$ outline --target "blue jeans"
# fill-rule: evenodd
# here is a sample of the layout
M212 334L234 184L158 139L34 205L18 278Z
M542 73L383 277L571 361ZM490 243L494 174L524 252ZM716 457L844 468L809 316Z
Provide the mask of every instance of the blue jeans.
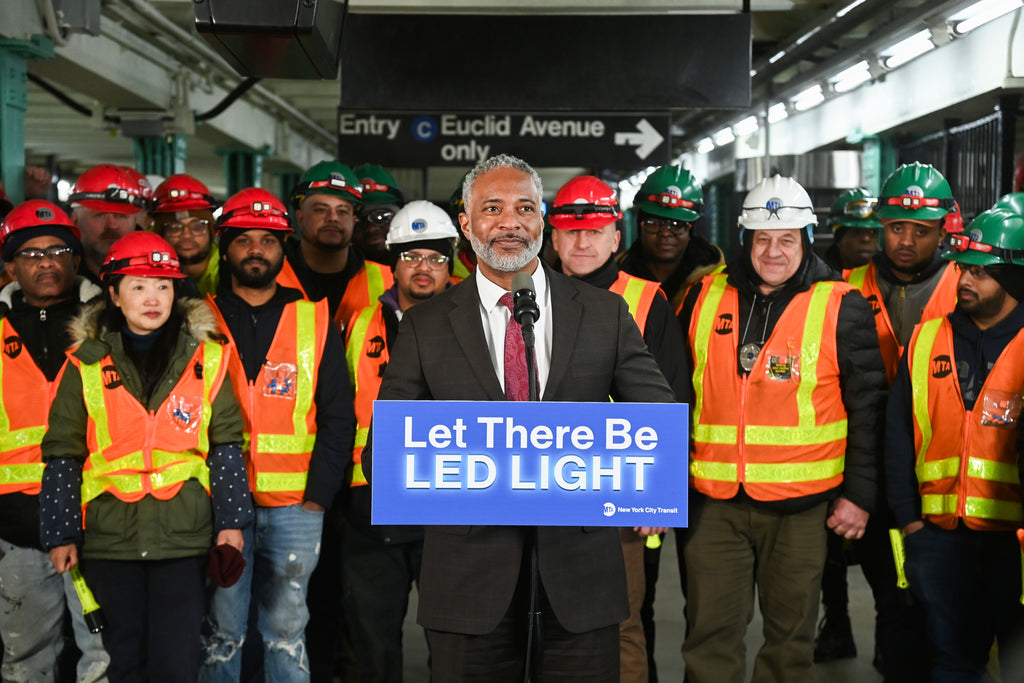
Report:
M266 680L283 683L309 681L309 667L305 649L304 632L309 616L306 604L306 595L309 579L318 561L324 513L302 509L300 505L281 507L256 507L256 524L243 530L246 567L238 583L228 588L219 587L214 590L203 640L204 660L199 680L203 682L237 682L241 676L242 647L247 629L250 600L255 600L258 630L264 643L264 667Z
M0 564L0 636L4 644L3 663L0 669L0 677L5 681L35 683L57 680L56 666L64 645L62 627L66 610L70 610L76 643L82 653L77 666L77 680L81 683L105 683L109 658L103 647L100 635L90 633L85 624L80 603L69 574L59 575L54 569L47 553L36 549L16 546L0 539L0 550L3 554Z
M1020 602L1022 590L1021 549L1013 532L995 532L975 531L962 526L949 531L926 522L925 527L905 538L906 561L905 570L912 592L925 605L928 635L935 650L930 683L985 681L985 670L993 640L998 640L1001 676L1004 681L1024 681L1021 657L1024 652L1024 607Z

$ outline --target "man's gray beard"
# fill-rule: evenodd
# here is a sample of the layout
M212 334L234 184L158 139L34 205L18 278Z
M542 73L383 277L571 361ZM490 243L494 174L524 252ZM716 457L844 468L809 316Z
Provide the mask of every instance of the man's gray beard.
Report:
M514 273L524 269L540 252L543 242L543 236L539 235L533 242L527 241L527 246L525 250L516 254L500 254L491 245L477 238L470 230L469 238L474 251L479 259L485 262L488 266L497 271Z

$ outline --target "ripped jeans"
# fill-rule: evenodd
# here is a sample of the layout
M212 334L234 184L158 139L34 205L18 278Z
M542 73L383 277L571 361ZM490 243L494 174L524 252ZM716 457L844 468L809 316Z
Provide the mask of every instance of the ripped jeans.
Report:
M309 617L306 602L307 584L318 560L324 513L302 509L300 504L282 507L256 507L256 523L243 531L246 567L238 583L228 588L218 587L214 590L203 637L203 663L199 679L201 683L238 682L241 673L242 647L247 629L250 600L255 600L258 630L263 640L265 679L277 683L306 682L310 679L304 632Z

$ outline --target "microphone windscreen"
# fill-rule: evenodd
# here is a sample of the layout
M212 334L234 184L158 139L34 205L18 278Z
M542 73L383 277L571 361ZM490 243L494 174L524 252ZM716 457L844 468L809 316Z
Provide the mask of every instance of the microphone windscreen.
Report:
M514 293L526 289L535 292L534 283L531 275L520 270L519 272L515 273L512 280L512 292Z

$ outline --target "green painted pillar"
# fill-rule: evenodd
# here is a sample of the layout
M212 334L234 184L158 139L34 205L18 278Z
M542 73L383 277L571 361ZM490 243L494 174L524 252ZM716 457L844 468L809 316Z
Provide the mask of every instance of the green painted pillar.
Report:
M269 152L265 149L255 150L250 149L246 150L219 150L225 161L225 174L228 196L233 195L242 189L249 187L261 187L263 171L263 157Z
M864 187L870 192L877 196L885 179L896 169L897 152L889 136L884 135L880 136L866 136L862 139L863 149L863 158L862 162L864 183Z
M158 175L165 178L175 174L185 173L185 161L187 154L187 138L179 134L171 134L163 136L150 136L134 138L135 168L140 172L147 175Z
M292 190L298 182L302 174L297 171L285 171L276 173L278 184L278 189L277 196L287 205L289 205Z
M27 59L52 58L54 54L52 41L44 36L37 35L25 40L0 39L0 176L3 180L9 198L15 205L24 200L25 141L24 134L24 121L27 108Z

